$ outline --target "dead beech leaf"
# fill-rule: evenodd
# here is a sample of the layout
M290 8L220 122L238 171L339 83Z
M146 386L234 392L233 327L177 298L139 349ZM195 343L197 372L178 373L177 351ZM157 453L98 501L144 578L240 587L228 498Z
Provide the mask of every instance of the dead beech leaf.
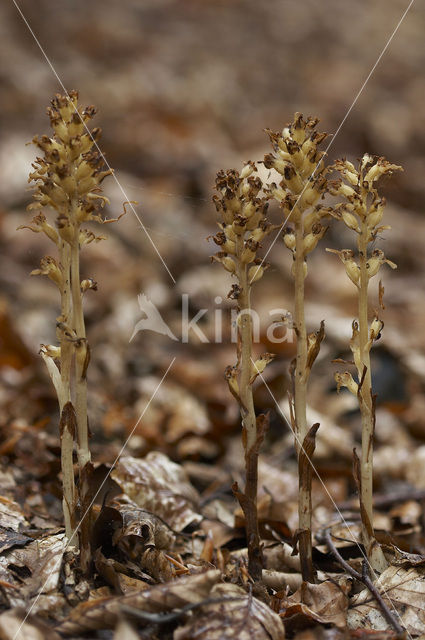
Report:
M229 598L229 602L207 603L194 613L189 622L185 625L176 629L172 640L252 640L283 640L285 636L284 628L279 616L275 613L265 604L256 598L246 593L241 587L231 584L219 584L213 588L210 595L211 599L220 598Z
M411 525L415 526L419 523L422 516L422 509L420 503L416 500L411 499L396 505L390 510L389 516L400 526L407 527Z
M391 566L381 574L376 584L384 600L392 611L394 607L398 614L400 624L412 635L420 635L425 634L425 569L421 567L409 567ZM348 626L352 628L366 628L378 630L385 630L389 627L376 600L371 595L369 590L365 589L352 598L347 618Z
M286 599L283 603L283 610L280 614L285 620L290 618L295 615L300 615L314 622L318 622L324 624L332 624L340 628L346 628L348 600L348 579L336 584L330 581L326 581L320 584L315 584L303 583L296 593Z
M416 566L425 565L425 556L420 554L415 554L406 552L400 549L393 545L393 550L395 555L392 561L393 564L399 566Z
M298 555L296 556L293 555L293 547L284 542L267 547L264 548L263 553L267 569L271 570L288 571L288 570L293 571L300 572L300 560Z
M104 579L106 583L112 586L116 594L125 594L131 592L133 593L138 590L142 591L149 588L149 582L152 583L152 578L141 570L138 566L133 563L124 565L114 558L108 558L104 556L99 547L94 554L94 561L96 569L100 576ZM133 574L128 576L125 572Z
M114 628L119 618L122 606L124 605L145 611L156 613L162 613L171 611L176 608L180 609L189 604L194 604L209 598L212 587L221 579L221 572L217 570L212 570L201 574L189 575L167 583L155 586L142 592L138 591L128 593L122 596L107 596L79 604L72 611L68 619L63 622L57 630L62 634L72 636L91 630L108 629Z
M179 442L185 435L192 434L202 437L210 431L211 425L209 417L204 404L198 398L196 394L190 392L182 386L167 379L165 384L158 390L153 401L144 414L143 425L143 433L150 439L157 440L159 431L167 443L173 444ZM136 412L144 410L146 402L152 395L156 389L159 381L155 376L146 376L140 383L139 390L142 394L141 400L136 406ZM168 416L165 421L163 415Z
M300 588L302 581L302 577L300 573L289 573L273 570L264 569L262 575L262 580L267 588L279 591L286 589L287 587L293 592Z
M152 452L141 459L130 457L121 458L110 475L117 483L123 492L139 507L151 512L163 519L172 530L179 532L190 524L199 522L202 518L197 511L197 506L199 499L199 494L191 484L184 469L170 460L166 455L158 452Z
M23 608L19 609L17 608L5 612L0 615L0 640L60 640L60 636L42 620L36 616L31 615L26 618L26 610Z
M0 526L0 553L7 549L15 547L20 547L24 546L32 541L32 538L22 534L16 532L16 531Z
M4 496L0 496L0 519L2 527L6 528L15 532L22 531L23 527L28 527L28 523L19 504L10 498Z
M160 582L167 582L171 580L176 576L175 571L168 558L163 551L153 548L147 548L142 554L139 560L141 568L145 571L157 581Z
M7 598L11 607L26 607L31 599L35 598L32 613L48 610L53 606L59 607L64 596L57 591L65 544L65 534L61 533L47 536L41 539L33 541L23 548L9 549L0 556L0 578L19 588L7 590ZM26 576L23 586L21 575Z
M139 640L140 637L134 627L129 621L123 619L118 622L115 631L114 636L114 640Z

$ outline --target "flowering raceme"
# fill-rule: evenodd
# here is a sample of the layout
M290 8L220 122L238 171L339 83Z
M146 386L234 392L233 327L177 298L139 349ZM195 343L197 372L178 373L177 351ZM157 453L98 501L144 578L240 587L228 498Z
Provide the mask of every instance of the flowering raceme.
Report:
M82 301L84 292L98 288L96 282L90 278L80 279L80 251L83 246L104 238L81 226L87 222L111 222L102 219L101 210L108 201L101 193L101 183L113 170L104 168L104 158L96 146L101 132L98 127L89 132L88 124L96 112L94 107L81 108L78 104L78 93L73 91L64 96L58 95L52 100L48 113L53 132L51 137L46 135L34 137L33 142L44 154L36 158L28 180L35 185L33 203L29 205L28 210L53 209L55 213L54 224L49 223L44 212L40 211L26 227L37 233L44 233L56 247L58 258L46 255L31 275L45 275L56 285L60 293L61 309L56 325L57 335L60 346L42 345L41 352L57 392L61 416L60 425L63 486L63 505L66 530L69 541L75 537L77 512L83 516L89 509L88 477L91 469L87 412L87 370L90 359L90 351L86 335ZM87 571L90 559L89 536L90 517L83 518L80 529L81 564L83 569ZM79 472L79 485L78 492L74 481L73 462L74 443L76 443Z
M334 167L342 177L331 183L331 193L344 199L334 209L333 215L357 235L357 256L352 249L327 250L338 255L344 266L348 277L357 289L358 305L358 320L353 321L350 347L357 372L356 382L349 371L335 374L338 389L345 387L358 398L362 422L362 455L360 463L355 457L355 466L359 488L362 519L362 535L370 563L376 572L382 572L387 566L386 559L374 535L372 502L373 492L373 438L375 426L375 410L372 383L370 353L374 341L380 337L383 324L376 312L373 320L369 325L368 314L368 288L370 280L377 275L382 265L387 263L393 270L397 266L386 258L382 250L369 248L381 232L391 228L381 224L385 206L385 199L378 194L376 182L380 177L401 169L401 167L390 163L383 157L376 158L365 153L357 168L348 160L340 160L335 163ZM383 291L380 283L380 301L381 305Z

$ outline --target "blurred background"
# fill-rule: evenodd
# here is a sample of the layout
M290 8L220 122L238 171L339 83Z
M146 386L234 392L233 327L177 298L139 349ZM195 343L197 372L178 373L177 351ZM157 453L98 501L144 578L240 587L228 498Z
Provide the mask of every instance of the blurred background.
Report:
M138 201L134 208L146 231L131 210L116 224L103 228L109 240L83 250L83 274L97 280L100 291L86 295L87 332L93 353L89 376L91 422L97 459L111 459L111 449L130 433L174 356L176 360L136 430L129 449L137 454L159 447L177 459L200 463L233 455L222 443L226 434L239 434L238 415L223 379L224 366L234 363L234 346L228 344L230 325L225 323L223 344L214 344L214 312L228 313L231 278L208 258L216 249L206 239L215 229L216 212L211 201L216 171L239 166L246 160L261 160L269 148L264 128L281 129L297 111L320 118L319 129L333 134L339 127L407 7L407 0L329 0L320 3L314 0L90 0L18 0L27 25L11 0L0 5L0 202L1 288L0 309L1 375L0 418L3 429L23 434L28 425L46 425L55 433L57 418L55 396L37 353L40 343L54 342L58 301L56 289L43 278L28 277L43 255L53 249L38 235L15 229L32 217L25 209L31 198L26 179L37 150L29 143L35 134L50 133L46 109L54 93L77 88L81 103L97 105L99 112L94 124L103 130L101 146L117 178L104 181L104 192L110 199L109 218L121 214L124 200ZM398 266L398 271L382 270L386 305L382 343L376 350L376 385L380 399L382 468L397 478L401 468L390 469L394 456L384 456L386 444L411 453L425 438L423 386L425 382L424 282L425 198L424 13L420 1L413 5L328 151L330 160L345 156L354 161L366 152L385 156L405 169L381 185L388 200L387 223L393 227L378 243ZM350 398L335 395L331 359L346 355L351 322L356 312L354 290L336 256L324 252L325 246L347 248L353 237L332 227L311 258L308 285L308 328L314 331L325 318L328 336L312 377L310 404L329 424L318 453L330 466L337 446L349 474L351 447L358 434L358 419ZM284 403L288 384L287 370L295 345L267 343L266 322L270 309L292 309L289 253L278 239L269 255L270 268L256 288L254 303L265 319L260 351L274 351L278 356L267 372L269 388L257 387L257 408L271 410L270 447L280 461L291 439L274 400ZM180 337L181 293L188 293L190 317L205 307L211 311L198 323L212 344L205 344L192 331L188 345L145 330L128 343L141 314L136 295L142 291L153 301L176 335ZM375 280L371 288L371 309L378 305ZM350 433L345 442L331 428Z

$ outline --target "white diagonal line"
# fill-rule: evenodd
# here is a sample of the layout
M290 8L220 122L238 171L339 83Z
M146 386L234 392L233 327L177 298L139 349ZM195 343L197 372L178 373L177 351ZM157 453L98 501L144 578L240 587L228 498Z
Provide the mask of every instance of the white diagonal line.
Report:
M91 134L86 124L81 117L76 108L74 108L84 126L94 145L101 156L107 168L111 170L112 176L124 197L126 201L147 237L173 282L175 285L176 281L148 231L127 195L124 189L115 174L112 170L103 153ZM50 59L46 53L22 11L15 0L12 1L44 57L49 66L67 97L70 99L69 94L61 79L55 69Z
M82 517L76 528L64 547L64 552L67 550L80 527L82 522L87 515L104 485L125 449L135 430L145 414L175 361L177 357L174 357L169 365L162 378L154 390L150 398L121 449L114 461L105 477ZM49 574L40 589L35 599L32 603L13 638L15 640L20 632L21 629L40 597L44 588L55 570L54 568Z
M289 420L283 411L281 407L257 366L254 360L251 358L252 363L274 402L278 410L290 429L301 450L303 451L312 469L320 482L347 530L353 541L358 548L365 561L369 567L372 577L375 573L366 555L357 541L349 525L345 519L317 470L311 459L306 452L304 447L298 436L295 432ZM404 628L401 617L386 590L380 585L379 585L390 603L402 626ZM406 630L408 637L412 640L410 633ZM379 577L377 581L379 584Z
M353 109L367 84L392 41L403 21L415 1L411 0L408 5L382 50L363 83L355 97L336 130L332 136L331 140L325 150L325 155L327 154L341 130L348 117ZM277 240L281 231L285 226L307 187L311 183L307 182L298 197L293 207L283 222L268 249L257 269L252 277L251 282L252 283L258 270L263 264ZM320 160L311 175L312 179L315 175L320 164Z

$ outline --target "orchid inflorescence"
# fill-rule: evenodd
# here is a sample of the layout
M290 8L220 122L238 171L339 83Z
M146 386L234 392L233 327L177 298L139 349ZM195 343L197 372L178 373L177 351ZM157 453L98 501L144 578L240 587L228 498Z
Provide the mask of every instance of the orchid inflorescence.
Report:
M48 114L53 131L52 136L35 136L33 142L44 154L36 158L28 181L34 183L34 201L29 205L28 210L54 209L55 215L54 224L49 222L44 212L40 211L29 224L21 226L37 233L44 233L56 247L58 257L46 256L41 259L40 267L32 271L32 275L46 275L58 288L61 301L61 311L56 324L59 346L42 345L40 351L56 389L61 415L60 425L63 486L63 505L67 537L75 546L76 515L87 511L88 495L88 478L91 467L87 410L87 385L86 376L90 358L90 351L86 335L82 303L83 294L89 290L97 290L97 283L91 278L80 279L80 251L83 246L105 239L81 225L93 222L103 223L113 221L103 219L101 212L108 199L102 195L101 183L113 171L105 166L104 158L97 145L101 132L100 128L88 129L88 124L97 112L93 106L83 108L78 105L78 92L72 91L66 95L56 95L48 109ZM90 553L88 536L89 516L81 522L80 533L81 565L87 569ZM74 480L73 463L74 443L76 445L79 473L78 491Z

